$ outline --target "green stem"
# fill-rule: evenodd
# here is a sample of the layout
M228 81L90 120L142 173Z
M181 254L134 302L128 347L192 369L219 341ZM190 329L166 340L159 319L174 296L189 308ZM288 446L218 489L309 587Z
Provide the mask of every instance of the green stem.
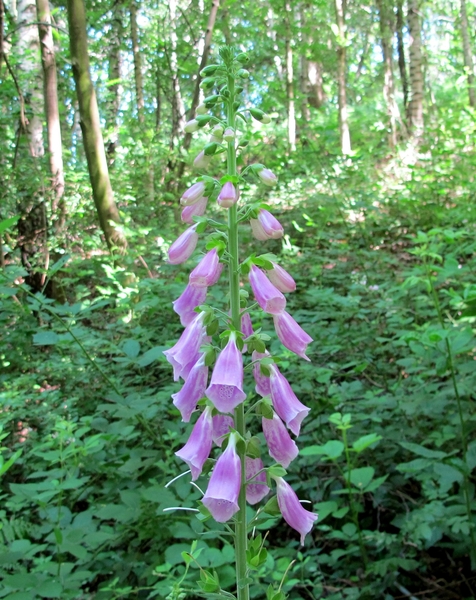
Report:
M241 460L241 477L242 483L239 496L239 510L236 517L235 534L235 545L237 592L238 600L249 600L249 585L244 583L247 575L246 553L248 539L247 535L246 502L245 450L240 443L238 452ZM230 304L233 327L237 330L241 331L239 281L239 252L237 218L237 207L235 203L228 211L228 252L230 257L229 264L230 298ZM230 93L227 114L227 126L235 130L234 87L234 76L230 73L228 77L228 89ZM227 173L233 176L237 174L236 167L236 149L234 140L227 143ZM235 410L235 428L244 440L245 439L246 425L243 402Z

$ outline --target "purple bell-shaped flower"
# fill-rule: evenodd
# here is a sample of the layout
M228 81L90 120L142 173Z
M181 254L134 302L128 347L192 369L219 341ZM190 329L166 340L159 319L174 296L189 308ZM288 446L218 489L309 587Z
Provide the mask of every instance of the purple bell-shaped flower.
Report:
M189 206L194 204L202 197L206 187L204 181L199 181L186 190L182 196L179 203L183 206Z
M181 218L182 222L189 224L194 224L193 217L196 216L203 216L206 210L208 201L208 197L202 197L192 205L184 207L181 214Z
M249 281L255 298L262 309L266 312L274 315L278 315L284 311L286 306L286 299L282 293L270 282L263 271L255 265L251 265L251 269L249 275Z
M205 364L205 357L203 353L198 361L192 367L182 388L178 393L172 394L173 403L180 412L184 422L189 422L192 413L196 408L198 401L204 396L208 378L208 368Z
M281 342L285 347L306 360L311 361L305 354L308 344L312 342L313 340L300 326L288 312L284 311L282 313L278 314L273 317L276 332Z
M180 317L181 323L185 328L194 319L197 314L194 309L205 302L207 291L207 287L198 287L188 284L185 289L178 299L173 302L173 309Z
M243 390L243 360L242 355L236 345L236 336L234 332L231 332L228 343L220 353L215 364L211 378L210 385L206 391L206 395L220 412L229 413L237 406L245 400L246 396Z
M245 465L246 475L246 479L247 481L253 478L253 482L247 483L246 490L246 499L249 504L253 505L259 502L269 493L270 489L266 483L266 474L264 471L255 477L254 477L258 472L262 470L264 466L262 460L259 458L254 458L246 457Z
M206 336L206 329L203 324L205 312L201 312L188 324L176 344L171 348L163 352L168 362L173 366L174 372L174 381L178 381L179 377L185 380L190 370L199 358L199 349Z
M204 463L208 459L212 445L212 408L207 406L197 421L187 442L183 448L175 453L180 458L186 462L191 470L193 481L197 479L201 474Z
M279 417L273 413L273 419L268 419L263 417L262 422L263 433L267 443L270 456L278 463L280 463L285 469L297 457L299 450L296 444L290 436L286 428Z
M285 422L287 427L297 436L299 435L301 424L304 419L311 410L301 403L294 393L288 381L280 372L276 365L270 365L271 374L270 379L271 397L273 405L279 417Z
M253 366L253 375L255 382L255 389L256 393L263 397L269 396L271 392L270 383L270 378L267 376L261 373L260 363L256 362ZM252 356L252 362L258 361L263 358L265 358L270 356L268 352L262 353L256 352L258 351L253 351Z
M267 271L267 275L269 279L277 289L284 293L293 292L296 288L296 284L294 280L290 274L278 264L273 262L273 269Z
M208 287L215 284L218 280L224 266L219 261L219 257L216 248L214 248L207 253L196 267L192 271L189 276L189 283L196 287Z
M174 264L180 264L186 261L191 256L195 249L198 241L198 235L196 232L197 223L187 229L173 242L168 251L169 263Z
M318 518L318 515L304 509L301 504L297 496L290 485L282 477L274 477L277 487L277 501L283 517L288 525L300 533L300 542L303 546L305 537L311 530L315 522Z

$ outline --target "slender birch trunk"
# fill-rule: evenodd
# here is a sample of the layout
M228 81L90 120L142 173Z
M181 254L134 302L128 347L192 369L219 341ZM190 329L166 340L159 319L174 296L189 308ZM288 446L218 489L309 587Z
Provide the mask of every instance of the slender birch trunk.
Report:
M293 153L296 149L296 123L295 110L294 87L293 55L292 44L292 36L290 19L293 15L290 2L286 1L284 6L285 14L285 23L286 37L285 41L286 83L287 109L287 120L288 142L289 150Z
M471 107L476 107L476 99L475 82L473 58L470 40L468 30L468 23L466 5L466 0L460 0L460 22L463 46L464 60L465 69L467 77L468 85L469 103Z
M389 146L392 150L396 147L397 141L397 135L396 124L398 112L398 107L395 100L393 70L393 62L392 57L393 53L393 49L391 41L392 37L391 13L386 0L377 0L377 5L379 13L379 20L382 50L384 65L384 82L383 93L387 111L388 119L388 140Z
M403 13L403 0L397 0L396 7L396 26L397 40L398 62L401 84L402 84L403 98L405 113L408 119L408 107L409 87L407 73L405 54L403 35L404 18Z
M339 114L339 124L341 147L342 155L348 155L351 153L351 144L349 127L348 122L348 115L346 93L346 52L345 17L344 0L335 0L335 4L338 34L337 45L337 74L338 92Z
M115 157L115 153L118 142L118 116L121 94L121 58L120 47L123 29L121 6L116 4L114 10L109 37L108 76L109 83L108 87L106 111L106 119L107 141L106 145L108 162L109 167L113 166Z
M175 148L177 138L184 125L185 110L181 92L178 68L177 48L178 40L176 16L177 6L176 0L169 0L170 32L170 63L172 79L172 125L170 143L170 149Z
M411 97L409 105L409 122L411 133L416 140L420 140L423 133L424 126L423 111L423 80L421 30L420 8L421 6L420 0L409 0L408 9L408 22L411 39L410 50L410 71Z
M139 33L137 23L137 7L136 0L131 0L130 9L130 16L131 36L134 64L134 73L136 97L137 111L139 123L142 125L144 122L144 106L143 85L142 66L140 50Z
M82 135L94 200L101 228L105 236L107 245L111 250L117 247L120 252L124 252L127 245L126 239L120 229L116 227L120 221L119 213L114 198L109 176L95 91L91 80L86 28L86 18L83 0L67 0L71 59L79 106Z

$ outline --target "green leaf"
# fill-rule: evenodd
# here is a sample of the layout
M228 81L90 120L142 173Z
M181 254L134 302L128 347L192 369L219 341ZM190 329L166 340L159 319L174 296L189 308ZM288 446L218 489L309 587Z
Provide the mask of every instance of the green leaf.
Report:
M152 348L143 354L137 362L140 367L145 367L151 364L155 361L163 356L163 351L167 349L167 346L157 346Z
M325 455L332 460L334 460L341 456L344 451L345 447L343 443L339 440L330 440L323 446L311 445L300 450L300 454L304 456Z
M40 331L33 336L33 343L36 345L53 345L59 342L59 335L52 331Z
M122 348L124 353L130 358L136 358L139 354L141 346L139 342L137 340L133 339L129 339L124 342L124 343Z
M42 597L47 598L61 598L63 590L63 585L62 587L61 583L54 581L46 581L42 583L36 588L36 592Z
M9 228L13 225L20 219L20 215L19 215L0 221L0 233L1 233Z
M438 451L432 450L418 444L413 443L409 442L398 442L402 447L420 456L427 458L431 458L440 459L444 458L448 456L448 454L442 451Z
M367 487L373 478L375 471L373 467L368 466L354 469L350 472L350 481L353 485L361 490Z
M355 452L359 453L366 449L366 448L382 439L382 436L378 435L375 433L371 433L361 437L352 444L352 447Z

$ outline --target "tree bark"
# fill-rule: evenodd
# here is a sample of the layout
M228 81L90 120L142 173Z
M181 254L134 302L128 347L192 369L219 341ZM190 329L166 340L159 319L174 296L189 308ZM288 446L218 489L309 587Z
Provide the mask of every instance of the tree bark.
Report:
M286 85L287 107L287 122L288 142L289 150L293 153L296 149L296 124L295 111L294 88L293 56L292 43L292 36L290 18L290 14L292 17L291 5L289 1L286 1L284 6L285 16L285 29L286 33L285 42L286 68Z
M115 157L115 153L118 143L118 115L120 103L121 91L121 55L120 50L123 31L122 13L120 5L115 5L113 9L114 13L112 18L109 39L108 74L108 78L109 82L107 94L106 119L107 141L106 145L108 162L109 167L113 166Z
M170 42L171 46L170 57L170 62L172 81L172 125L170 143L170 150L175 148L177 138L184 125L185 110L181 93L179 76L178 71L178 66L177 47L178 41L176 17L177 5L176 0L169 0L170 30Z
M386 0L377 0L377 6L379 13L379 20L381 39L381 43L384 65L384 82L383 93L388 115L388 140L389 146L392 150L396 147L397 141L397 135L396 124L398 113L398 107L395 100L393 70L393 62L392 60L393 50L391 41L392 37L392 29L391 14Z
M467 76L468 86L469 103L471 107L475 107L476 105L475 79L474 74L474 67L473 58L468 30L468 25L466 5L466 0L460 0L460 23L462 36L464 59L464 63Z
M403 101L405 113L407 113L409 90L404 46L403 33L404 20L403 15L403 0L397 0L396 7L396 27L397 39L398 61L401 82L403 94Z
M324 91L322 74L323 68L321 62L310 60L307 62L309 85L309 90L308 97L310 105L318 109L326 102L327 98Z
M66 216L66 209L63 197L65 185L62 151L62 142L59 109L55 52L52 33L50 9L48 0L36 0L37 15L43 71L44 95L48 142L48 151L53 193L52 214L55 221L55 227L58 233L64 228Z
M349 155L351 152L351 144L349 127L348 122L348 115L346 93L346 51L345 28L345 6L343 0L335 0L335 4L338 34L337 44L337 72L339 115L339 123L341 150L343 155Z
M108 246L111 250L116 246L120 252L125 251L127 243L123 234L120 229L116 227L120 221L119 213L114 198L109 176L95 91L91 80L86 28L86 18L83 0L67 0L71 59L79 106L83 143L87 160L94 201L99 218L99 222Z
M411 97L409 105L409 120L410 130L414 138L418 141L421 139L424 127L423 110L423 79L422 56L421 31L420 8L420 0L409 0L408 9L408 22L411 39L410 50L410 71Z
M131 0L130 11L131 36L134 62L134 70L136 97L138 119L140 124L144 124L144 108L143 83L142 69L140 49L138 26L137 25L137 9L136 0Z

